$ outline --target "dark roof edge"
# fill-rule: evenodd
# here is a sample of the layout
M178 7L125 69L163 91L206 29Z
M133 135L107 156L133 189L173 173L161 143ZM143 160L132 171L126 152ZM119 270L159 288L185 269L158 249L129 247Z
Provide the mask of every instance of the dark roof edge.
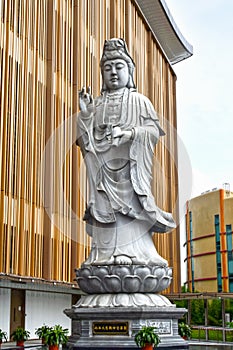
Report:
M186 40L181 32L178 27L172 16L170 11L165 1L166 0L159 0L162 6L166 16L170 23L177 37L184 47L184 48L190 55L189 57L193 55L193 46Z
M152 21L150 16L146 13L143 8L146 4L151 3L151 0L133 0L138 9L151 31L159 45L162 51L165 55L170 63L171 64L175 64L179 62L192 56L193 54L193 48L191 44L185 39L175 22L167 5L165 0L154 0L155 9L158 5L164 14L164 19L170 27L170 31L172 32L174 36L177 40L177 45L179 53L175 57L173 56L171 57L169 53L164 46L161 38L161 34L156 26L155 22ZM182 47L182 50L179 48Z

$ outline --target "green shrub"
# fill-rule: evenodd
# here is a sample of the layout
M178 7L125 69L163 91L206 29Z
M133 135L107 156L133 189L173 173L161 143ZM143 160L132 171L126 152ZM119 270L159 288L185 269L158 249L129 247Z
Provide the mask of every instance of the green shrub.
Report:
M148 326L143 326L142 329L137 332L134 338L136 343L138 347L143 347L147 344L153 345L156 347L160 342L160 338L158 334L156 332L156 327Z

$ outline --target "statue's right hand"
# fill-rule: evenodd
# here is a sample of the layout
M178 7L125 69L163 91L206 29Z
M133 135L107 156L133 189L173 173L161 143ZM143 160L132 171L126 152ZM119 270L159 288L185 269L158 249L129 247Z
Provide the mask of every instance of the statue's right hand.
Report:
M83 87L81 91L79 91L79 106L81 111L85 116L89 116L93 111L94 109L94 105L93 98L91 94L91 89L92 88L88 87L86 92L86 87Z

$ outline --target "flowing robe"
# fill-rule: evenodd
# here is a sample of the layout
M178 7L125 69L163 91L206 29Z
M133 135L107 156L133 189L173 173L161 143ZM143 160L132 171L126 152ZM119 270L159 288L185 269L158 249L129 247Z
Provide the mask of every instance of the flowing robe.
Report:
M87 223L87 232L93 237L92 250L86 264L114 264L115 258L119 256L127 256L133 264L144 264L167 265L166 261L158 255L153 243L151 235L152 232L166 232L174 228L175 224L171 214L163 211L157 207L151 191L152 167L154 148L160 135L165 135L159 124L157 115L149 99L132 89L125 88L124 94L116 96L116 105L109 101L109 94L106 92L95 100L94 112L87 117L81 113L78 119L78 143L81 148L87 169L90 197L84 218ZM112 132L115 126L127 131L132 130L132 139L112 138Z

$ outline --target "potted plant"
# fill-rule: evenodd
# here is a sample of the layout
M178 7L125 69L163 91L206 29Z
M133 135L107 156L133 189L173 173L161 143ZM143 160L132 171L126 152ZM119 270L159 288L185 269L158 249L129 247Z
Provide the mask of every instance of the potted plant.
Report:
M178 325L178 332L181 337L183 337L183 339L188 339L191 335L191 327L187 324L184 322L179 322Z
M49 344L49 350L58 350L59 346L59 344L66 344L68 340L68 329L64 328L61 328L63 327L59 325L55 325L54 327L47 330L45 337L45 341L48 346Z
M38 337L38 338L42 340L42 344L46 344L46 335L48 331L52 329L52 328L44 324L44 325L36 329L35 333Z
M5 332L1 329L0 330L0 348L1 346L1 345L3 341L3 340L7 341L7 333Z
M26 341L30 336L30 332L21 327L17 327L19 328L16 328L14 332L12 334L12 336L11 334L13 340L16 341L16 345L19 346L24 346L24 341Z
M159 336L156 332L156 327L150 326L143 326L141 330L138 331L134 338L137 345L143 349L144 350L153 350L153 346L156 347L160 342L161 341Z

